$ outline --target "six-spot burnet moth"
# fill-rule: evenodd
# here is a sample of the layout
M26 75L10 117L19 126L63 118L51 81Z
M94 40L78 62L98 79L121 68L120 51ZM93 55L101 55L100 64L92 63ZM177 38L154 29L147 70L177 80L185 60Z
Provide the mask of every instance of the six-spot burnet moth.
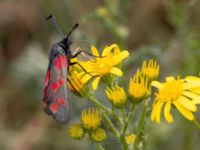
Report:
M49 63L48 68L46 74L44 86L43 101L43 108L46 114L51 115L52 115L54 119L55 119L61 123L67 123L69 116L69 108L67 90L67 83L66 85L67 79L67 74L70 63L70 59L77 56L77 55L81 53L81 49L77 54L72 55L70 48L72 42L70 38L71 33L78 27L78 24L75 24L69 33L65 36L63 40L53 45L53 46L50 51L49 58ZM54 16L50 15L47 19L51 19L53 22L58 31L61 32L61 30L59 29L55 19Z

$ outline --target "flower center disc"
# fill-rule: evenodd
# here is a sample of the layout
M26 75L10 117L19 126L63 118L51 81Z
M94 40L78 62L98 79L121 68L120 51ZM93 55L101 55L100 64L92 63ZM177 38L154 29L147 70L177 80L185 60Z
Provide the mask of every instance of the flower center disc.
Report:
M157 96L158 96L158 98L163 100L166 101L171 101L175 100L182 95L183 88L183 84L181 80L173 80L175 81L166 82L163 87L159 92Z
M95 72L95 74L101 75L101 76L106 74L109 73L110 70L112 66L110 63L110 60L106 58L100 58L102 59L97 59L95 63L95 65L94 65L92 70L96 71Z

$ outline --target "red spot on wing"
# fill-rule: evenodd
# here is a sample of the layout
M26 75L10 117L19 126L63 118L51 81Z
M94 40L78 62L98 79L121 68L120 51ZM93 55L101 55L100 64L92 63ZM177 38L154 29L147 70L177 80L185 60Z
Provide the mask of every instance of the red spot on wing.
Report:
M51 89L54 91L58 89L58 84L55 82L53 82L51 86Z
M65 100L64 99L60 99L59 101L62 106L66 105L65 104Z
M51 88L54 92L55 91L60 87L64 85L64 81L65 80L61 79L57 82L59 83L55 82L53 82L51 86Z
M56 58L55 63L54 62L55 67L59 70L61 70L61 62L59 58ZM60 57L59 55L58 57Z
M51 106L50 108L53 113L56 113L58 111L59 107L59 106L55 101Z
M65 80L61 79L59 81L59 86L63 86L64 85L64 81Z
M61 70L62 67L67 67L67 59L65 55L60 55L56 57L55 60L54 64L57 69L60 70Z
M61 62L63 66L63 67L67 67L67 59L65 55L63 56L61 56Z

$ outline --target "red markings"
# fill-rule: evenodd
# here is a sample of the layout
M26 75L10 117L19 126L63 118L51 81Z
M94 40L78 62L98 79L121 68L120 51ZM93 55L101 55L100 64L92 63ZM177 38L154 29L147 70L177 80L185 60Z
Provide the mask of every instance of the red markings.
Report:
M53 82L51 86L51 89L54 91L58 89L58 84L55 82Z
M54 92L55 91L60 87L64 85L64 81L65 80L61 79L57 82L59 83L55 82L53 82L51 86L51 88Z
M56 57L55 63L54 63L56 68L59 70L61 70L61 62L59 58L60 56L57 58Z
M55 102L51 105L51 109L53 113L56 113L58 111L59 107L59 105Z
M61 70L62 67L67 67L67 61L66 56L62 55L60 57L59 55L56 59L54 64L57 69L60 70Z
M64 114L63 114L63 110L67 108L66 107L68 104L67 97L67 93L65 93L66 87L67 64L67 56L64 54L58 54L54 59L52 64L50 64L50 66L47 71L45 79L44 98L43 107L45 110L45 112L52 115L56 118L60 116L61 115L66 115ZM51 100L51 103L49 103L49 100Z
M64 99L60 99L59 101L62 106L66 105L65 104L65 100Z
M65 104L65 99L63 98L59 99L56 99L52 104L50 108L53 113L54 113L58 112L60 104L62 106L66 105Z
M66 56L62 56L61 58L61 62L63 66L63 67L67 67L67 61Z
M63 78L62 80L61 78L59 81L59 86L63 86L64 82Z

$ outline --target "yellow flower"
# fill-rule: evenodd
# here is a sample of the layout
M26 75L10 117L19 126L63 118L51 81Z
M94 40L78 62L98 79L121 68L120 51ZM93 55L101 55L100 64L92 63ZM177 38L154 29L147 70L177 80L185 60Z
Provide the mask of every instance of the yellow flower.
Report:
M129 89L129 95L135 103L136 102L140 102L140 100L145 98L149 95L148 84L148 80L142 76L141 76L139 72L137 72L134 76L133 78L130 78Z
M150 81L157 79L159 74L159 66L156 61L157 60L150 59L152 60L147 61L149 62L145 61L144 60L141 71L142 76L146 77Z
M84 130L81 124L74 124L70 125L68 129L68 133L70 136L71 137L74 139L78 140L82 138L84 135Z
M102 128L97 128L97 129L91 132L90 136L93 141L97 142L101 142L105 140L107 136L105 130Z
M117 65L124 59L129 56L129 52L127 51L123 51L121 52L118 46L119 45L114 44L110 46L106 46L103 50L101 57L97 49L93 46L91 47L92 53L95 56L99 56L95 58L97 59L86 61L81 61L79 62L83 67L88 72L93 76L95 77L94 81L92 83L92 87L95 91L97 89L99 81L100 81L101 77L105 76L111 73L112 74L119 76L123 76L123 72L118 68L115 66Z
M81 118L81 122L83 123L84 128L90 130L94 130L98 127L100 126L101 120L100 114L98 110L94 108L87 108L89 109L84 109L82 112Z
M125 136L125 140L128 145L130 145L134 143L136 136L135 134L129 134Z
M167 76L166 81L167 82L161 83L157 81L153 81L151 85L157 88L158 89L158 93L154 94L156 95L153 105L153 107L151 115L151 120L160 123L160 118L162 106L165 105L164 108L164 116L166 120L169 124L173 122L173 117L170 112L172 104L185 118L186 118L191 121L195 119L194 118L193 112L196 112L197 110L196 104L200 104L200 93L197 92L200 92L200 80L199 78L191 77L187 77L184 79L179 79L181 78L176 79L173 77L168 77Z
M191 85L190 90L191 91L195 93L200 95L200 78L199 77L189 76L185 78L185 81L188 82L186 83ZM194 95L196 100L198 100L196 95ZM198 104L200 101L196 101Z
M79 96L84 96L88 91L87 85L86 85L90 78L91 77L79 68L76 66L74 67L70 67L70 74L67 79L68 80L67 83L68 88L75 94Z
M115 86L111 88L107 87L105 91L107 96L111 102L114 106L119 108L123 106L126 102L126 94L123 88L124 87L118 87L120 86L116 85Z

